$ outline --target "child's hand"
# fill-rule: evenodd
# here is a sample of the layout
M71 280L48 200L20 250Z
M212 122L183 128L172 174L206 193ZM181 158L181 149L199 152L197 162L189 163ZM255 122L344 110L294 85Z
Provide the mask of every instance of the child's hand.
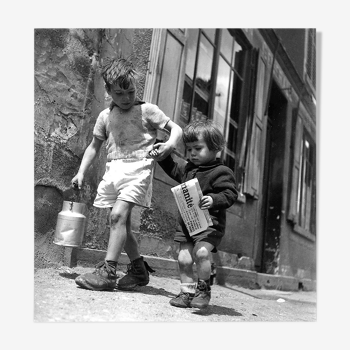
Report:
M71 183L72 187L76 189L78 188L80 190L83 184L83 182L84 176L82 174L78 173L71 181Z
M150 151L149 154L151 157L155 159L158 155L159 153L157 149L154 149Z
M149 152L149 155L157 161L160 161L164 159L173 151L174 147L170 144L167 142L163 143L158 143L153 145L153 149Z
M213 204L213 200L212 197L208 196L203 196L199 202L199 204L198 204L201 210L209 209L211 208Z

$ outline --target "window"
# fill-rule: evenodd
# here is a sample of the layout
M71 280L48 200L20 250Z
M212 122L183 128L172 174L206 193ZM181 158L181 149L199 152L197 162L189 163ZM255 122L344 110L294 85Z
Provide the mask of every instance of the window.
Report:
M227 29L222 30L222 39L220 49L216 87L215 93L214 112L213 119L220 127L225 136L227 143L226 149L223 155L223 159L226 165L232 169L236 169L238 128L240 119L243 78L243 69L242 48L234 39Z
M315 186L315 145L311 138L305 130L301 140L300 151L300 164L298 180L297 203L297 209L296 222L298 226L312 233L315 233L315 227L313 227L315 220Z
M296 108L293 113L294 124L293 149L294 154L292 170L290 176L291 182L290 202L288 218L294 225L294 230L311 240L315 240L316 228L316 147L315 142L311 136L314 132L307 127L302 116L298 114L298 110Z
M192 29L188 29L188 36L186 48L185 77L183 97L181 109L181 116L184 123L186 124L191 121L204 119L208 119L212 77L212 70L214 57L216 30L214 29L206 30Z
M192 121L198 120L213 119L224 134L227 144L226 148L220 155L226 165L235 170L237 163L240 135L240 126L244 113L242 109L242 103L244 91L244 73L246 57L244 53L246 52L242 44L238 43L233 30L223 29L187 29L187 36L183 95L181 105L180 120L184 125Z

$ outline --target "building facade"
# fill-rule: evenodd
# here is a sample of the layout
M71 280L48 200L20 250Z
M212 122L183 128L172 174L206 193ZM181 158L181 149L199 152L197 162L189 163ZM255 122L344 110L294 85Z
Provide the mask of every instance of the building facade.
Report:
M36 30L35 52L36 106L36 159L35 216L37 260L45 260L43 255L54 229L54 219L60 209L61 201L72 195L69 191L69 181L78 169L82 155L92 136L92 129L98 114L109 102L96 67L99 60L108 55L132 55L144 77L139 84L139 98L157 104L170 118L182 127L193 120L214 119L226 137L226 147L219 155L224 163L234 171L240 194L236 203L228 209L226 234L213 259L217 265L246 269L272 275L292 276L301 280L316 280L316 38L314 29L158 29L58 30ZM138 238L142 253L176 259L178 249L172 240L176 219L176 209L170 188L176 184L157 165L154 177L154 191L151 209L137 209L133 215L133 230ZM83 247L105 250L108 239L108 213L92 207L95 190L104 171L105 154L103 152L92 168L81 198L89 205L89 222ZM186 159L184 145L179 144L173 155L180 162ZM159 131L158 139L166 140L167 134ZM48 93L50 84L57 89L57 100L55 91ZM46 201L51 203L51 211L44 205ZM49 246L59 255L58 247Z

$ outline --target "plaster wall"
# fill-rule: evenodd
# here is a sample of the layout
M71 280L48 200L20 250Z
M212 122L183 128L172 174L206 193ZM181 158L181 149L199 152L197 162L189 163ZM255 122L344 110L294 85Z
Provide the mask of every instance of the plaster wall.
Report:
M92 206L98 184L104 173L106 156L104 147L86 175L84 189L78 193L70 189L70 181L79 168L84 151L92 139L92 132L98 113L108 106L110 102L98 70L98 65L102 57L121 54L127 56L133 53L133 59L144 77L148 64L149 50L152 34L152 29L38 29L34 31L35 59L34 81L35 87L34 93L35 115L34 121L35 139L35 156L34 160L35 186L34 206L35 216L35 265L41 267L48 266L62 262L64 255L64 248L53 244L57 215L61 210L64 199L87 203L88 210L88 221L83 246L93 248L106 249L108 240L108 210L97 209ZM138 97L142 98L144 87L144 78L141 77L138 88ZM132 226L140 225L137 220Z
M252 253L253 251L255 228L256 202L250 201L248 200L245 204L237 202L227 210L226 225L226 232L219 248L220 249L228 253L235 254L240 257L243 256L253 257Z
M285 226L284 233L285 237L283 246L281 246L281 253L279 274L285 276L293 276L300 279L307 279L316 280L317 276L316 261L317 261L316 244L315 242L294 231L293 226L289 223Z

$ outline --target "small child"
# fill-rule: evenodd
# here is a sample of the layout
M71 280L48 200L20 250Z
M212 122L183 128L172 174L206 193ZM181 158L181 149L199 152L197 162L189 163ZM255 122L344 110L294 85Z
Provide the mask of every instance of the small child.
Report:
M118 289L125 290L131 290L138 286L143 286L149 284L149 275L148 271L153 272L140 255L137 242L131 230L131 213L134 206L149 207L151 203L153 170L156 161L148 154L153 148L158 154L157 159L162 159L171 153L177 143L181 139L182 131L180 127L169 119L156 105L136 100L136 79L138 74L131 61L123 58L106 58L103 62L102 73L107 93L111 96L112 100L111 106L100 113L95 124L92 141L85 151L78 173L72 180L72 186L81 188L84 180L84 175L99 152L103 142L106 141L107 157L106 171L98 187L94 206L100 208L110 208L110 236L105 260L96 265L95 272L82 274L76 278L75 282L81 287L92 290L111 290L115 288L117 279L116 272L117 263L123 248L131 261L126 275L118 281ZM164 129L171 133L167 142L159 143L154 147L158 129Z
M183 138L189 159L186 165L182 166L174 161L170 155L159 163L165 172L172 178L180 183L185 182L196 177L203 193L199 206L202 210L208 209L212 220L213 225L200 233L190 236L180 214L179 221L174 240L180 243L180 250L178 256L178 260L180 275L180 294L169 301L172 306L185 308L189 307L204 308L208 306L211 296L210 278L211 270L210 252L217 252L217 247L225 233L226 209L232 205L238 196L233 171L222 163L216 156L224 147L225 141L223 136L217 127L210 121L193 123L186 126L183 131ZM193 266L196 262L198 278L198 283L194 281ZM157 155L151 151L151 155Z

